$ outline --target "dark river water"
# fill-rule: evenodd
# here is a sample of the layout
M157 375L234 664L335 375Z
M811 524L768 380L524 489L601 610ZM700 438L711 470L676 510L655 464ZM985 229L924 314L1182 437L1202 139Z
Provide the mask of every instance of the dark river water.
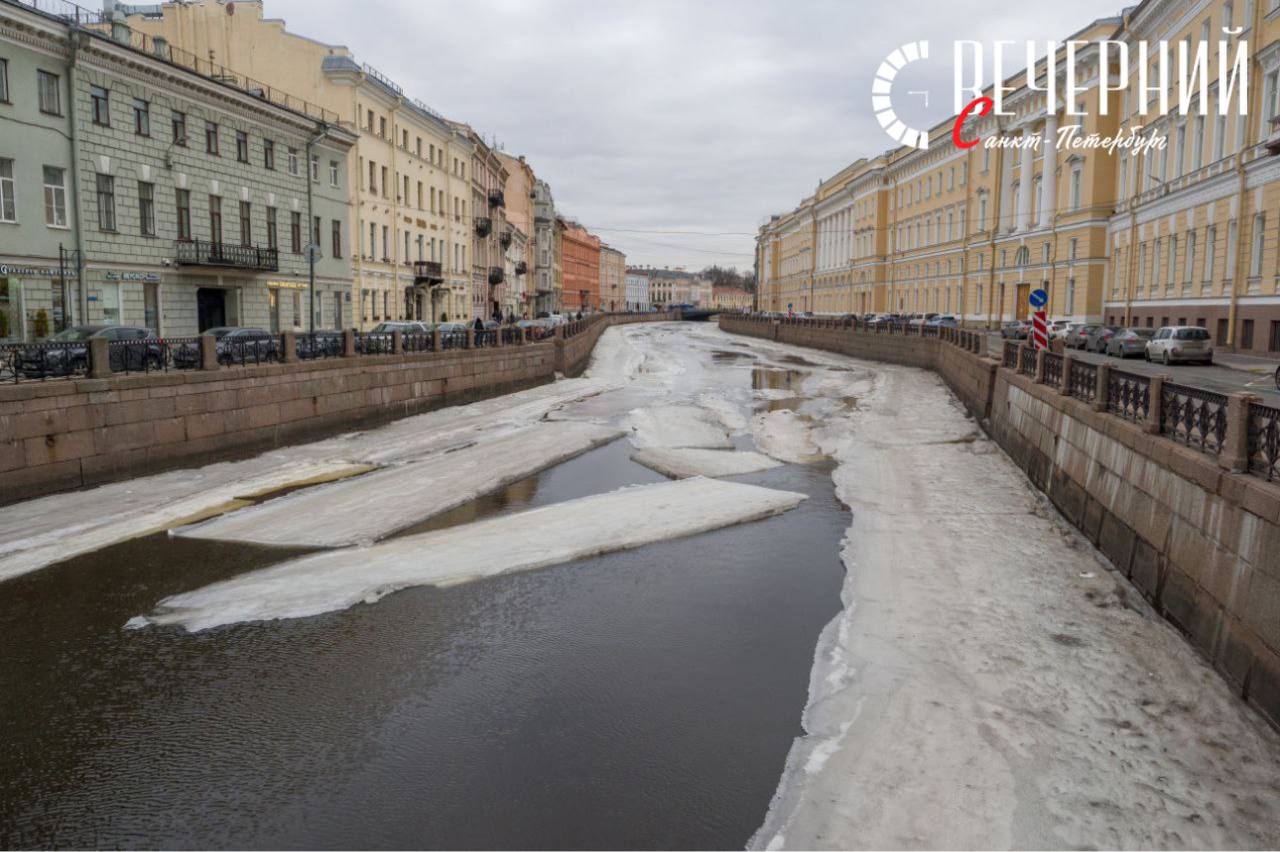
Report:
M828 467L786 466L739 480L804 492L812 498L796 511L765 521L542 570L446 588L401 591L372 606L296 621L244 625L193 635L171 630L124 631L123 625L167 596L280 561L283 551L158 536L123 544L0 585L0 847L296 848L301 847L741 848L762 822L802 716L816 639L840 606L839 543L849 519L833 493ZM415 531L660 479L629 460L630 444L622 440L536 476Z

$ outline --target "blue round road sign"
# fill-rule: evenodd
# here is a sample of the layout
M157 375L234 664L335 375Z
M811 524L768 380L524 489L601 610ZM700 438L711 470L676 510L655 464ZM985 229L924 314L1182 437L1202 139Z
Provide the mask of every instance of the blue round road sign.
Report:
M1031 292L1029 299L1031 306L1038 309L1045 307L1048 301L1048 295L1046 291L1042 289L1038 289Z

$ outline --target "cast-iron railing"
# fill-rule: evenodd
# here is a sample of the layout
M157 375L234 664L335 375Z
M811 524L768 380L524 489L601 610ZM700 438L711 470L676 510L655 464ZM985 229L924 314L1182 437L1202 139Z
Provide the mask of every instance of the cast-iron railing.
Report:
M1068 395L1076 399L1091 403L1096 400L1097 392L1097 366L1091 363L1073 360L1068 374L1064 377L1067 384L1066 388Z
M1250 472L1269 481L1280 479L1280 408L1255 403L1249 406L1248 454L1249 468Z
M175 262L180 265L219 267L264 271L279 271L278 250L251 246L241 246L201 240L180 240L175 243Z
M344 348L344 337L342 332L332 331L327 332L320 331L313 333L306 333L298 334L295 339L295 349L297 357L301 360L313 360L342 357Z
M1021 375L1034 378L1036 374L1037 359L1036 350L1029 346L1023 346L1021 362L1019 368Z
M1019 345L1016 341L1005 341L1003 348L1003 357L1002 362L1004 367L1014 369L1017 365Z
M403 351L406 353L413 353L430 352L434 351L434 334L425 332L412 332L402 335L402 341Z
M1161 431L1165 436L1210 454L1219 454L1224 447L1227 427L1227 396L1166 381L1163 385L1160 414Z
M1044 362L1043 383L1055 388L1062 388L1064 359L1062 355L1046 351L1044 355Z
M47 342L20 344L6 344L0 347L0 382L42 381L53 378L65 378L87 375L92 366L90 350L88 341L65 342Z
M1108 388L1107 411L1134 422L1142 422L1148 419L1151 405L1149 377L1111 369L1109 376Z

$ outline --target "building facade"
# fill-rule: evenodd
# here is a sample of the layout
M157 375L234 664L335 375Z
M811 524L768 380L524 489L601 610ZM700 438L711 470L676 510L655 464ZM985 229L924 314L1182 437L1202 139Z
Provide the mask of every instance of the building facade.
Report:
M248 75L258 88L290 91L337 114L342 125L359 136L345 167L353 176L352 223L348 242L354 277L350 315L344 321L363 330L387 319L458 319L472 316L474 257L472 216L477 215L470 169L475 146L465 133L375 68L357 61L346 47L321 43L289 31L281 21L264 18L261 0L228 4L212 0L168 2L129 14L129 26L231 70L233 76Z
M625 309L631 311L646 312L651 310L649 275L648 270L638 269L630 269L626 271L625 288Z
M5 274L4 330L10 338L34 339L76 322L146 326L158 335L184 336L222 325L250 325L275 330L343 326L352 279L346 244L350 230L347 158L356 138L325 109L279 93L264 98L241 78L225 75L167 43L131 29L121 16L74 23L15 4L0 6L0 74L4 75L0 126L10 125L0 145L0 266L20 274ZM315 245L314 284L309 249Z
M626 298L625 288L626 270L626 259L623 253L607 245L601 245L600 256L599 306L601 310L613 312L624 309Z
M533 283L535 315L559 312L563 305L563 284L560 263L560 247L561 233L555 210L554 199L549 185L544 180L536 180L533 187L534 201L534 213L533 250L534 256Z
M537 177L523 156L515 157L499 152L499 156L507 172L506 195L506 214L508 222L513 229L518 252L507 251L511 266L507 275L512 283L511 288L513 316L531 319L536 312L536 234L535 209Z
M754 294L744 289L734 287L716 286L713 290L711 307L717 310L726 311L747 311L752 308L754 300Z
M601 244L599 239L575 222L560 220L563 224L562 236L563 248L563 289L564 309L571 312L598 310L600 306L600 289Z

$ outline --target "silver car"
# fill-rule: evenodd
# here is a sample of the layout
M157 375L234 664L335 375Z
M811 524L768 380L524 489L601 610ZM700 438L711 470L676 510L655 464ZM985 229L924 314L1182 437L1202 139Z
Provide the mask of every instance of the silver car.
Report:
M1162 327L1146 345L1146 360L1168 365L1177 362L1197 362L1212 366L1214 353L1210 335L1206 329L1194 326Z
M1145 356L1147 344L1155 335L1155 329L1135 327L1122 330L1115 334L1106 344L1106 355L1122 358Z

